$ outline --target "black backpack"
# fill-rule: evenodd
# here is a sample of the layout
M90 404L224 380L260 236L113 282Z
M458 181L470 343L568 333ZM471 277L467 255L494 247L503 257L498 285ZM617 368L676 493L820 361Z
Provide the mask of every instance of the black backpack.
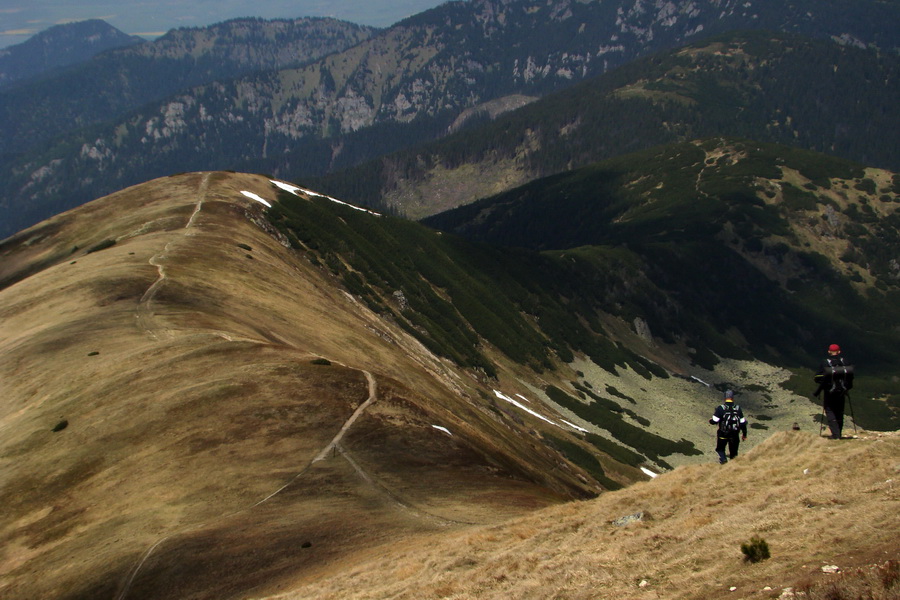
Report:
M843 357L833 359L831 358L826 359L828 364L824 371L826 376L829 378L831 384L829 392L847 392L853 387L854 367L845 363Z
M722 404L723 411L723 415L719 422L719 431L725 433L733 433L740 430L740 424L739 407L731 403Z

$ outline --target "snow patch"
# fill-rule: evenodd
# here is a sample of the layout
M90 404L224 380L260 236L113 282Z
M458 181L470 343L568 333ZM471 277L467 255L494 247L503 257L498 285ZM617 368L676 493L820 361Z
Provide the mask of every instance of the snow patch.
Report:
M532 415L546 422L556 426L560 426L557 423L525 406L519 402L497 390L494 390L495 395L499 398L504 400Z
M502 399L524 411L548 423L556 426L562 429L565 429L565 427L531 409L520 402L505 394L497 390L493 391L498 398ZM564 419L560 419L563 424L580 432L587 433L587 430ZM530 400L520 394L516 394L516 396L525 402L531 404Z
M246 191L241 191L241 195L242 194L247 197L263 204L267 207L271 208L272 204L262 198L258 195L252 192Z
M434 425L432 425L433 428L443 432L451 436L453 435L448 429L442 426Z
M641 467L641 471L647 475L652 478L655 478L659 475L650 470L645 467Z
M270 180L271 183L283 190L299 196L298 191L308 195L320 197L345 206L349 207L353 209L371 214L375 216L382 216L381 214L367 209L350 204L329 196L322 194L291 184L274 180Z
M588 430L572 423L564 419L561 419L562 422L576 430L580 431L587 434Z

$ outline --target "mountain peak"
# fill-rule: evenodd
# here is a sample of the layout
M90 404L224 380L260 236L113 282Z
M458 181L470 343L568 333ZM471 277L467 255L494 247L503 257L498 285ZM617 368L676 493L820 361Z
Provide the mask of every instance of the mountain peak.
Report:
M35 35L24 42L0 51L0 88L17 81L36 77L54 69L78 63L87 60L103 51L143 43L142 38L125 34L103 20L93 19L54 26Z

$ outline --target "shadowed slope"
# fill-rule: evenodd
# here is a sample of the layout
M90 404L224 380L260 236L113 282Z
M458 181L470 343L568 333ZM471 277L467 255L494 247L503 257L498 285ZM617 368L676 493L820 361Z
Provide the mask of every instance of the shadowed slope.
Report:
M560 455L530 442L523 426L499 419L472 401L474 389L450 365L342 292L326 272L289 250L262 217L263 204L240 192L274 200L275 190L267 178L208 172L163 179L129 189L57 217L3 242L0 265L0 490L4 513L0 526L0 595L23 598L231 598L253 588L270 591L286 573L310 572L351 554L415 533L485 523L599 489L576 479L577 469L553 472Z

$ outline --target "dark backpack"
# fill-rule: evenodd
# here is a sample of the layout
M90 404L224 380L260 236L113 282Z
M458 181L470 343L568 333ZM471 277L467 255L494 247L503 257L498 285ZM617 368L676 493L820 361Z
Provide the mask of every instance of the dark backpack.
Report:
M826 359L828 364L824 371L831 383L829 392L847 392L853 387L854 367L845 363L843 357L834 359L830 358Z
M734 433L740 430L740 424L739 407L730 403L722 405L723 411L723 415L719 422L719 431L725 433Z

